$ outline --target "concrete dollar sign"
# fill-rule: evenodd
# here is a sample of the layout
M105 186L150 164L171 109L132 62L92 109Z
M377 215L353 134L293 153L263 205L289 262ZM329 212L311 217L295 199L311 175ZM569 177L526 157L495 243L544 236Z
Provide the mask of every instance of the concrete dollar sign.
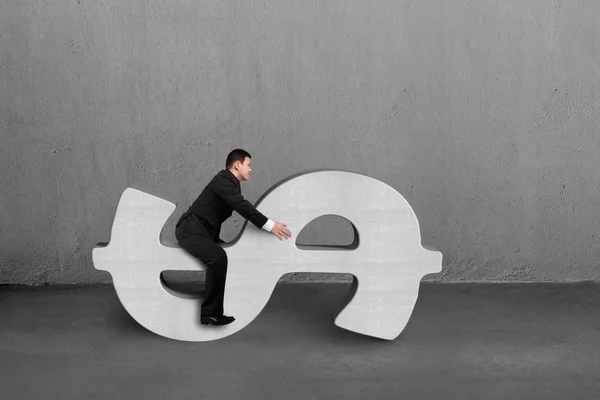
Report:
M355 234L354 244L344 247L297 246L294 240L280 241L277 237L246 222L235 240L223 245L229 260L224 306L226 314L235 316L237 321L225 326L201 326L199 320L201 300L192 296L186 297L173 292L161 282L160 273L166 270L199 271L205 266L174 244L160 243L159 236L164 224L175 209L175 204L129 187L124 191L118 204L109 244L95 246L92 256L95 268L111 273L116 292L123 306L135 320L150 331L168 338L186 341L209 341L226 337L244 328L256 318L267 303L280 277L289 272L351 273L354 277L346 302L334 318L334 323L338 326L357 333L389 340L395 339L403 330L408 322L417 299L420 282L424 275L441 271L442 254L434 249L422 247L418 221L411 207L401 194L383 182L361 174L336 170L320 170L295 175L273 186L256 204L257 209L273 220L285 221L292 232L298 233L313 220L324 215L338 215L351 221Z

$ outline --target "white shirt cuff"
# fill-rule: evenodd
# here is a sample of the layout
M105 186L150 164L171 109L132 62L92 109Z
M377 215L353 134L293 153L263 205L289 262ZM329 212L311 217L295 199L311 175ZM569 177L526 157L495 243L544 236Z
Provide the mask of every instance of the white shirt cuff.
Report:
M269 232L271 231L275 224L275 222L269 219L268 220L261 228Z

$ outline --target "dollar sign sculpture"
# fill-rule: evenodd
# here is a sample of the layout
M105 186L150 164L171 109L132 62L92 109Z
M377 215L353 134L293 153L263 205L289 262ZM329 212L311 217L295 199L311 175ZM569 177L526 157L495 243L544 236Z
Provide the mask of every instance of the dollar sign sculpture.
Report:
M280 277L288 272L314 272L351 273L355 277L347 296L347 304L334 317L335 324L350 331L387 340L394 340L406 326L416 302L421 279L426 274L441 271L442 254L434 249L422 248L418 220L408 202L393 188L380 181L357 173L335 170L323 170L295 175L272 187L256 204L256 208L273 220L285 221L292 232L298 232L313 220L324 215L341 215L352 223L355 235L354 244L339 247L297 246L294 240L280 241L277 237L246 222L236 240L222 245L229 257L224 303L225 313L237 317L233 323L223 326L202 326L199 321L201 299L177 295L161 283L160 274L166 270L199 271L205 266L176 245L166 246L160 243L159 236L164 224L175 209L175 204L131 188L124 190L118 205L108 246L95 246L92 253L94 268L110 272L120 301L131 316L148 330L168 338L187 341L209 341L226 337L242 329L255 319L267 303Z

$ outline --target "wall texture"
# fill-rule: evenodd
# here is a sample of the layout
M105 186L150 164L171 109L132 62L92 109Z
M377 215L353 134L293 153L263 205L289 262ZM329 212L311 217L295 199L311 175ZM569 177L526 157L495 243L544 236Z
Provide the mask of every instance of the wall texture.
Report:
M600 195L600 2L541 0L491 2L459 0L391 1L278 1L180 0L174 2L131 0L21 0L0 3L0 171L0 283L49 283L110 282L110 275L93 270L90 250L99 242L108 241L115 209L121 192L129 185L177 203L177 209L164 228L163 239L174 240L173 223L222 165L228 152L238 146L253 154L253 180L243 184L244 195L253 203L272 185L294 173L314 168L340 168L367 174L396 188L412 205L421 223L423 244L435 247L444 254L444 271L428 280L532 281L600 280ZM344 220L323 218L299 238L303 242L333 243L349 233ZM223 237L227 241L238 234L242 222L238 215L224 226ZM310 279L300 273L286 279Z

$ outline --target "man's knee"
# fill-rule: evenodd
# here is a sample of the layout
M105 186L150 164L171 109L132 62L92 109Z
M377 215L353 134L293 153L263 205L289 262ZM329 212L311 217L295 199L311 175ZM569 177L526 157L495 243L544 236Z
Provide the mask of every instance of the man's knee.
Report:
M219 266L226 267L228 261L227 254L224 249L219 246L217 251L216 252L215 264L218 264Z

